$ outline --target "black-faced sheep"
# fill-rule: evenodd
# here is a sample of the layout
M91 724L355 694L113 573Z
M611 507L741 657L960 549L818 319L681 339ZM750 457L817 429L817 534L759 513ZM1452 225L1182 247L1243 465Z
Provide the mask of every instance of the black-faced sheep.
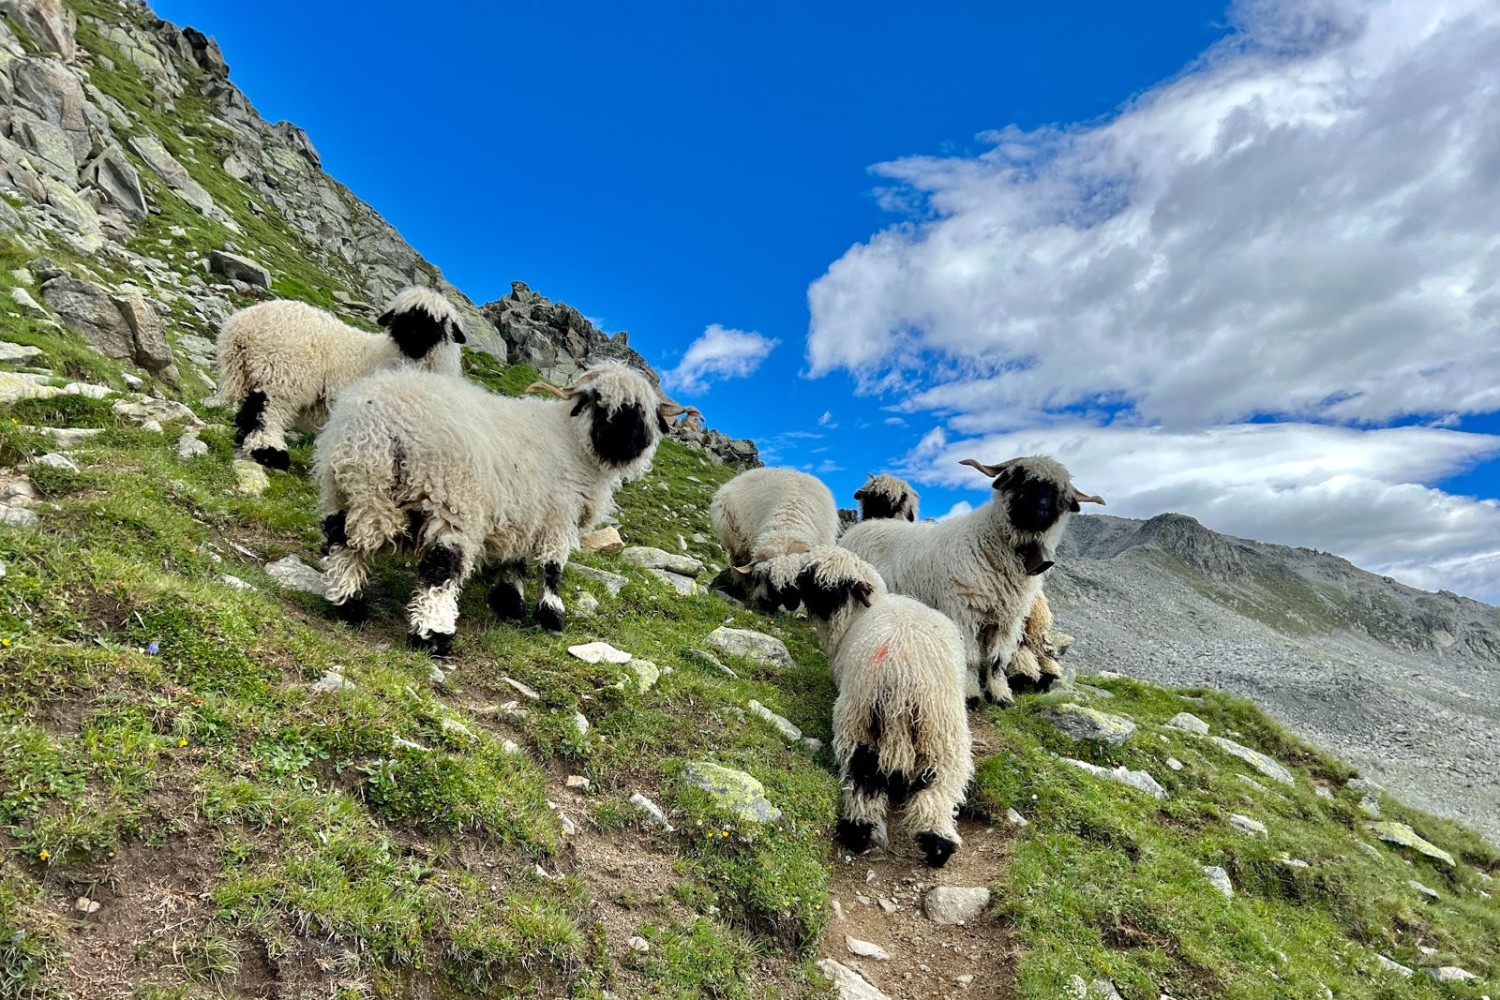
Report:
M953 618L965 636L969 668L968 693L971 706L982 695L1002 705L1014 700L1004 672L1020 648L1026 618L1041 591L1041 574L1052 565L1056 546L1069 516L1084 502L1103 503L1102 499L1077 491L1066 468L1046 456L1032 456L989 466L971 459L962 462L993 478L994 495L991 501L968 514L933 523L909 523L890 519L864 522L847 531L839 543L873 564L893 592L909 595Z
M1046 692L1063 674L1047 636L1052 624L1052 618L1045 592L1039 591L1026 619L1021 643L1005 671L1009 685L1013 691L1032 689ZM906 481L891 475L870 473L868 482L855 492L854 497L860 504L860 521L891 519L913 522L917 521L919 495Z
M501 576L488 601L502 619L524 617L523 581L528 558L541 562L541 592L535 614L539 624L560 632L566 611L558 593L563 570L581 532L605 516L617 485L646 473L671 418L695 411L663 400L643 374L617 361L589 368L566 390L535 384L563 401L499 397L464 379L405 368L381 372L353 384L340 394L314 452L327 547L328 599L345 619L357 620L365 614L361 597L371 556L388 543L405 543L417 552L419 585L409 605L411 642L438 655L446 655L455 633L460 588L481 561L498 564Z
M834 542L838 531L838 514L831 492L817 477L793 470L761 467L741 473L718 489L711 503L710 516L714 532L725 549L742 592L767 612L781 607L795 609L794 579L801 562L795 555Z
M270 300L237 311L224 322L219 339L220 398L238 408L236 442L256 461L275 470L290 467L284 433L294 425L313 431L325 421L336 394L349 384L380 369L406 363L444 374L459 375L461 368L461 344L465 343L460 314L446 298L429 288L409 287L397 293L377 322L386 332L374 335L349 326L327 311L296 300Z
M799 593L829 658L838 691L833 713L833 750L838 763L843 802L838 839L853 852L866 849L877 825L886 823L889 844L898 847L897 830L913 837L931 866L941 867L961 844L955 817L973 773L971 740L965 711L965 639L951 619L911 598L890 594L874 568L844 548L822 545L805 558L797 579ZM899 827L887 822L893 808L902 810Z

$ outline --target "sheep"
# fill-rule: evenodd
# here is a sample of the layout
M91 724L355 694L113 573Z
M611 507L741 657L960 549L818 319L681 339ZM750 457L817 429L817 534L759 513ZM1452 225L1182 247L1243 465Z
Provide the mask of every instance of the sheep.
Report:
M900 829L914 838L930 867L942 867L962 843L955 817L974 772L965 700L965 639L951 619L914 599L889 593L876 569L843 547L819 546L805 557L795 583L831 665L838 692L833 711L833 746L842 788L842 816L837 825L837 838L849 851L865 851L877 824L884 823L891 809L902 809ZM887 824L888 842L898 844Z
M1046 691L1063 675L1046 634L1053 624L1050 609L1045 593L1039 591L1026 619L1021 643L1005 671L1012 690L1027 689ZM917 521L919 494L904 480L891 475L868 473L869 481L853 494L860 506L860 520L901 519L911 522Z
M1056 545L1068 520L1082 502L1105 503L1101 498L1077 491L1066 468L1046 456L1030 456L988 466L970 458L962 461L993 479L994 498L969 514L933 523L910 523L887 519L860 523L845 533L840 544L872 563L892 591L909 595L953 618L965 636L968 666L967 696L971 708L983 697L1003 705L1014 699L1003 668L1012 663L1022 640L1026 616L1035 605L1042 583L1040 575L1052 566Z
M497 396L464 379L405 367L374 373L340 392L314 452L327 554L328 599L338 616L357 624L367 615L362 596L371 556L390 542L416 550L419 585L408 607L411 645L442 657L449 653L456 629L460 587L482 561L499 564L499 581L488 596L491 609L502 619L523 619L526 560L535 557L541 565L541 589L535 619L553 632L563 630L566 610L558 593L564 568L581 532L606 515L615 487L648 471L671 418L698 411L663 400L645 375L618 361L587 368L566 391L536 382L528 389L550 392L562 401Z
M800 561L792 557L809 552L814 546L833 544L838 534L838 513L830 490L816 477L794 470L762 467L743 472L718 489L709 510L713 530L727 552L743 594L770 613L781 607L796 609L793 581Z
M351 327L323 309L295 300L266 301L235 312L223 324L219 340L220 397L229 405L238 405L236 442L252 459L269 468L283 470L291 466L284 435L293 424L312 431L324 422L335 395L347 385L379 369L403 363L419 364L433 372L458 375L461 369L461 347L466 341L459 313L447 299L429 288L409 287L397 293L377 322L387 333L374 335Z

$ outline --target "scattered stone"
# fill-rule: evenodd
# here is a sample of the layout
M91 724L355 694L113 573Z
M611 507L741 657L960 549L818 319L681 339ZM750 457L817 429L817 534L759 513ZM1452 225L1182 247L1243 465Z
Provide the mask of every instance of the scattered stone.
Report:
M782 640L757 631L721 626L709 634L706 641L727 654L741 657L770 666L791 667L796 663Z
M1167 726L1199 735L1207 735L1211 729L1208 724L1193 714L1186 712L1180 712L1167 722Z
M212 272L220 274L234 281L240 281L252 286L269 289L271 285L271 277L269 271L257 263L239 255L220 250L213 250L209 256L209 265Z
M237 577L227 574L223 574L220 578L222 582L234 589L248 591L252 591L256 589L253 585Z
M540 694L528 686L507 676L501 676L501 682L509 686L519 694L531 701L536 701L540 700Z
M1409 887L1420 894L1430 899L1435 901L1441 898L1437 891L1416 880L1408 880Z
M568 651L572 655L588 663L595 664L602 663L621 664L629 662L632 658L632 654L620 650L607 643L600 641L569 647Z
M1379 819L1381 815L1381 810L1378 802L1373 796L1365 796L1359 803L1360 810L1367 816L1373 819Z
M879 961L889 961L892 957L886 950L878 945L846 935L845 940L847 950L852 954L859 957L873 959Z
M966 988L971 986L975 979L975 976L971 974L965 974L955 978L955 983L958 985Z
M641 936L637 935L629 938L627 942L628 946L635 952L644 954L649 952L650 948L649 942Z
M679 596L688 597L695 596L703 589L690 577L664 570L652 568L648 568L647 572L656 579L672 588Z
M1007 821L1019 828L1024 828L1029 826L1029 821L1022 816L1018 811L1013 808L1008 808L1006 812Z
M444 734L462 739L471 742L478 742L479 737L467 726L456 719L444 717L440 722L440 729Z
M35 300L25 288L14 287L10 289L10 297L23 315L38 319L46 319L50 313ZM38 356L42 353L39 348L24 346L6 342L0 342L0 361L19 361Z
M1263 836L1267 834L1267 828L1261 822L1239 814L1232 814L1229 818L1230 825L1240 832L1253 836Z
M1441 967L1431 967L1423 970L1426 975L1439 982L1464 982L1476 980L1477 976L1458 967L1452 966L1445 966Z
M74 908L76 911L85 915L90 915L96 913L100 908L100 903L87 897L82 896L77 898Z
M310 692L315 695L327 694L347 686L353 686L342 674L334 670L327 670L320 679L312 683L309 688Z
M1368 795L1379 795L1387 791L1383 786L1368 778L1357 777L1348 779L1345 787L1356 792Z
M502 742L502 750L507 753L517 754L521 753L521 748L515 741L507 738Z
M893 900L885 898L879 898L877 902L882 911L888 914L896 912L900 909L898 905Z
M1237 773L1234 776L1236 779L1260 792L1264 793L1269 791L1268 787L1247 775Z
M1335 797L1333 791L1325 785L1320 784L1315 786L1314 791L1315 795L1324 799L1331 800Z
M581 711L575 711L573 718L574 727L580 737L586 737L591 728L591 724Z
M936 886L923 896L922 904L925 915L936 924L961 924L979 917L990 903L991 891L984 887Z
M575 822L565 813L559 810L557 813L560 825L565 836L577 836L577 827Z
M711 654L703 650L694 648L687 651L687 658L717 671L731 678L738 678L737 674Z
M1432 844L1418 835L1410 826L1402 823L1388 821L1369 825L1379 839L1412 849L1423 855L1442 861L1451 866L1457 864L1452 855Z
M652 662L633 658L626 666L634 675L638 694L645 694L657 683L661 675L661 670Z
M0 525L12 527L29 528L36 527L39 522L37 515L31 510L19 507L0 505Z
M570 775L565 779L565 784L567 788L586 792L590 786L590 782L588 778L578 775Z
M42 466L73 473L79 473L79 468L72 460L61 454L55 453L47 453L33 460L30 464Z
M436 685L442 685L446 683L447 677L446 673L434 663L429 666L429 682Z
M1396 962L1384 955L1377 953L1376 958L1382 968L1394 972L1403 977L1408 978L1413 976L1413 970Z
M834 984L839 1000L890 1000L887 995L875 987L853 970L832 959L821 959L816 963L818 970Z
M1184 765L1174 757L1169 757L1165 758L1165 763L1168 768L1174 771L1181 771Z
M574 601L574 606L581 614L590 615L594 614L600 606L598 599L588 592L584 592Z
M1357 846L1366 853L1376 860L1384 860L1380 851L1372 845L1363 841L1357 841Z
M1057 730L1073 739L1098 742L1117 747L1122 746L1137 730L1136 724L1130 719L1074 704L1065 703L1051 706L1042 716Z
M645 813L668 833L674 832L674 827L669 823L665 814L657 804L643 794L636 792L631 795L629 802Z
M0 362L15 362L28 360L42 354L41 348L17 344L6 341L0 341ZM12 294L19 292L25 294L24 289L14 288Z
M1065 757L1060 759L1064 762L1079 768L1099 777L1119 783L1146 793L1157 799L1167 799L1167 791L1146 771L1131 771L1122 765L1111 769L1099 766L1083 761Z
M289 555L281 559L266 565L265 572L279 585L285 588L312 594L321 597L326 597L328 585L327 579L323 573L305 564L296 555Z
M618 529L614 527L606 527L583 535L580 539L580 546L583 552L599 553L605 555L615 555L620 553L624 547L623 540Z
M586 579L603 587L610 596L617 596L628 583L628 579L623 576L594 568L577 564L569 564L569 571L575 572Z
M771 723L788 742L794 742L802 738L802 730L785 718L773 712L757 700L751 700L748 705L749 711L753 714Z
M1205 866L1201 868L1215 889L1216 889L1227 898L1234 898L1234 889L1227 872L1221 866Z
M687 552L688 548L688 544L683 535L679 534L677 538L679 552Z
M684 770L684 778L689 784L706 792L721 810L749 822L760 823L777 822L783 814L766 799L763 784L752 776L744 772L709 762L690 762Z
M695 577L703 571L704 566L701 561L693 557L645 546L632 546L623 550L621 554L626 561L648 569L664 570L686 576Z
M199 438L197 429L191 428L183 432L178 441L176 453L179 459L188 460L193 458L206 456L211 452L208 444Z
M73 382L63 385L62 394L83 396L88 398L101 400L112 394L113 390L106 386L96 384L79 382Z
M236 459L233 463L233 470L237 478L236 493L247 496L260 496L270 487L269 479L263 467L254 461L242 459Z
M812 753L816 754L822 751L824 747L823 742L817 738L805 737L802 741L804 747Z
M1224 737L1210 737L1211 741L1231 755L1248 763L1265 776L1287 785L1294 785L1293 775L1283 766L1268 756Z
M61 394L61 390L55 386L43 385L9 372L0 371L0 403L8 403L27 398L50 398Z
M398 748L408 749L423 752L430 752L430 748L416 742L408 740L399 736L393 736L393 745Z
M182 419L195 426L202 426L203 423L190 408L179 402L165 399L145 398L138 400L119 400L113 406L114 413L133 420L144 426L149 426L154 422L158 425L151 429L161 431L160 424Z
M1308 869L1311 867L1309 863L1303 860L1289 857L1278 859L1279 863L1286 867L1298 869Z

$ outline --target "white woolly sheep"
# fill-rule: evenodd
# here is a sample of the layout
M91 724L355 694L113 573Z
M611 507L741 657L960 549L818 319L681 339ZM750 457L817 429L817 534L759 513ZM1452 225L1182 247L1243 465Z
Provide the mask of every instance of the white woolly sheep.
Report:
M1063 675L1046 635L1052 624L1050 608L1045 593L1039 591L1026 619L1021 643L1005 672L1013 691L1027 689L1046 691ZM853 494L860 504L860 521L891 519L913 522L917 521L919 495L906 481L892 475L868 473L869 481Z
M940 868L961 844L955 817L974 772L965 701L965 642L957 626L944 615L911 598L888 593L876 569L846 549L826 545L811 551L797 579L798 590L830 661L838 692L833 712L833 752L838 763L843 803L837 837L846 848L857 852L866 849L877 824L886 823L889 844L899 845L888 819L891 809L901 809L900 830L916 839L928 865Z
M555 632L564 627L565 609L558 592L569 553L577 547L579 534L607 513L615 487L646 472L673 416L698 412L663 400L644 375L620 362L607 362L584 371L567 391L534 383L564 401L498 397L465 379L403 368L376 373L344 389L314 450L327 552L328 598L339 616L356 623L366 615L362 595L371 556L388 543L406 544L417 552L419 586L408 607L412 645L446 656L455 633L460 587L482 561L498 563L500 579L489 595L490 606L502 619L523 619L526 560L535 557L542 566L536 621Z
M325 421L336 394L350 383L380 369L404 363L418 364L435 373L458 375L461 369L461 344L465 343L460 314L446 298L429 288L409 287L397 293L377 322L387 332L377 335L358 330L320 308L293 299L262 302L237 311L224 322L219 339L220 396L227 404L238 405L236 442L254 460L272 469L287 469L290 463L284 433L295 424L312 431Z
M1003 669L1011 664L1021 644L1025 620L1042 588L1041 573L1052 566L1056 545L1068 519L1081 502L1105 503L1102 499L1077 491L1063 465L1045 456L1031 456L989 466L969 458L963 462L993 478L993 500L966 515L939 522L914 524L895 520L866 521L847 530L839 543L873 564L893 592L907 594L948 615L958 624L966 640L969 702L976 705L981 695L1003 705L1014 700Z
M830 490L816 477L793 470L761 467L741 473L718 489L711 503L710 516L714 532L725 549L745 595L768 612L784 606L795 610L794 579L801 562L791 557L834 542L838 531L838 513Z

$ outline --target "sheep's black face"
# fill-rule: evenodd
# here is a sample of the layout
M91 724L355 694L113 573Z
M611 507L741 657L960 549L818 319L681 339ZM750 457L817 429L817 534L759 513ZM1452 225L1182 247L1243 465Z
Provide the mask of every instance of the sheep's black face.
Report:
M802 600L798 585L795 581L790 585L778 586L767 579L762 579L757 572L757 583L754 594L754 601L762 612L772 614L784 608L788 612L796 611L800 607Z
M403 310L399 312L387 311L376 322L386 330L405 356L414 360L424 359L430 351L450 337L453 343L462 344L466 342L461 329L455 321L439 319L420 307Z
M797 590L811 617L826 621L847 605L856 600L869 607L872 586L863 580L838 580L829 582L818 580L815 566L806 569L798 576Z
M600 406L598 393L586 392L579 396L571 414L578 416L585 410L591 411L590 439L593 450L603 463L618 466L627 465L639 458L655 443L655 431L651 422L660 418L654 411L649 413L638 403L630 402L609 411Z
M906 498L894 498L888 495L861 490L853 494L860 504L861 520L896 519L914 520L914 512L908 509Z
M1024 466L1012 466L1002 471L993 482L993 488L1001 493L999 499L1004 502L1011 524L1022 532L1041 533L1053 528L1066 509L1077 510L1077 504L1064 499L1062 488L1055 481L1030 475Z

